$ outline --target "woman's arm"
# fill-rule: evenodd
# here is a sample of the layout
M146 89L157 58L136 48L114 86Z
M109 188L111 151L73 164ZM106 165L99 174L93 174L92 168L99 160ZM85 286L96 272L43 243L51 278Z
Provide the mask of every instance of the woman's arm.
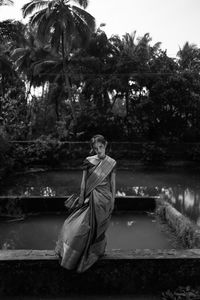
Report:
M86 182L86 178L87 170L83 170L81 185L80 190L79 203L82 204L83 204L84 200L85 192Z
M114 170L111 174L111 184L112 198L112 211L114 208L115 199L116 191L116 173Z

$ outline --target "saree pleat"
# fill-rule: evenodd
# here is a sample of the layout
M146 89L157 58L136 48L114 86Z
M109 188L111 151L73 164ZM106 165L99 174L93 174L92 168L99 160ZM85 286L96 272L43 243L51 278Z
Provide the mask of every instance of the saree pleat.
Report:
M88 171L88 178L87 180L85 197L89 197L89 202L82 207L73 212L65 221L60 232L60 233L55 250L59 257L61 266L67 269L71 270L73 269L80 273L85 271L97 261L100 256L104 254L106 246L106 240L105 231L107 230L111 216L111 200L112 194L109 187L109 184L106 178L113 168L116 162L107 156L105 160L101 161L97 166L91 165Z

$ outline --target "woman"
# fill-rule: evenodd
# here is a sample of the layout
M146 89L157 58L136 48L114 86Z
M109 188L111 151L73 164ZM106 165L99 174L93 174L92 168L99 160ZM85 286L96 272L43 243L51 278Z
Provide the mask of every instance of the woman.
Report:
M90 141L91 150L94 151L95 155L89 156L84 160L83 167L83 173L81 185L81 190L79 198L79 203L82 207L74 211L64 222L56 247L56 252L59 256L61 266L68 269L73 269L80 273L86 270L97 261L99 257L103 255L106 247L106 241L105 232L108 227L112 212L114 208L115 194L115 179L116 161L109 156L105 154L107 142L102 135L95 135Z

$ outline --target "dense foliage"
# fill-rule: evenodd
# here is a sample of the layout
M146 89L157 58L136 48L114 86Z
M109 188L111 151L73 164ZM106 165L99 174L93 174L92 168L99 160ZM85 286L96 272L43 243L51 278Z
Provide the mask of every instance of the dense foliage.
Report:
M197 46L187 43L178 52L176 58L168 57L167 52L162 50L160 42L152 45L149 33L137 38L135 31L131 34L127 33L121 37L114 35L108 38L101 26L94 30L94 18L86 12L87 1L80 0L72 1L57 0L45 1L33 0L22 7L24 16L31 16L29 23L25 25L17 21L9 20L0 22L0 115L1 125L10 140L34 140L42 136L47 136L62 141L87 140L95 133L103 133L109 140L120 141L131 141L192 142L200 141L200 123L199 119L200 107L200 50ZM160 149L158 156L166 156Z

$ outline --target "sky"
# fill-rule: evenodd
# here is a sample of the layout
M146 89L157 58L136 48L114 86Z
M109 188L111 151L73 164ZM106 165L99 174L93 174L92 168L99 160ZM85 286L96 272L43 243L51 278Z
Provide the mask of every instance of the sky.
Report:
M140 37L147 33L149 33L152 39L152 44L159 42L161 42L161 48L167 51L168 56L175 57L180 47L182 47L186 41L195 44L200 48L200 0L121 0L90 0L87 10L90 13L94 16L98 27L101 23L105 23L107 25L103 29L109 37L113 34L118 34L121 36L127 32L130 33L136 31L136 36ZM21 7L29 0L14 0L14 6L8 6L0 7L0 20L10 19L23 20L21 12Z

